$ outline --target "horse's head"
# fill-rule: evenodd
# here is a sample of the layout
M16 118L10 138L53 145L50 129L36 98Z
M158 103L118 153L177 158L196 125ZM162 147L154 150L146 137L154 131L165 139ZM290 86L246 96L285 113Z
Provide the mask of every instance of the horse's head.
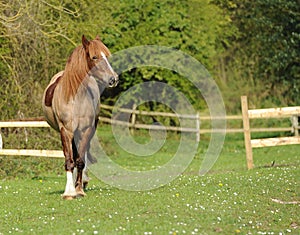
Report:
M86 57L89 69L89 74L102 82L106 83L109 87L113 87L117 86L119 80L118 77L117 73L113 70L107 58L111 54L109 50L102 42L98 36L93 40L90 41L86 39L86 38L83 34L82 39L82 44L86 54Z

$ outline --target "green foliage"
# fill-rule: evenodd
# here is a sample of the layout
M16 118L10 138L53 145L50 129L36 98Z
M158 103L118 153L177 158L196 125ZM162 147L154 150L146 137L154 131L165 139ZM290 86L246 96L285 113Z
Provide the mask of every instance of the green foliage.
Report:
M218 8L207 1L176 1L172 0L164 1L135 1L127 0L116 2L115 6L108 18L107 26L103 30L105 43L106 33L108 38L114 37L115 39L107 40L108 46L112 45L112 50L121 50L132 46L149 45L155 45L171 47L182 51L196 58L213 72L215 57L221 49L217 45L217 41L220 35L225 33L221 29L227 24L223 19ZM153 81L158 81L167 83L174 86L185 94L193 105L198 109L205 107L204 102L198 90L190 83L188 79L180 76L175 72L160 68L153 68L146 67L142 68L135 68L120 75L120 91L124 91L133 86L142 82ZM151 109L159 109L159 107L155 106ZM139 58L129 58L136 61ZM102 3L99 1L99 8ZM149 110L152 107L148 106Z
M61 41L56 40L63 27L57 25L60 21L65 22L59 17L64 15L62 9L57 9L53 6L45 2L37 1L24 1L14 0L5 4L1 2L1 29L5 31L6 47L10 49L6 56L6 63L9 69L7 76L1 78L4 85L2 92L6 93L4 100L0 103L3 107L1 114L1 119L21 118L25 116L37 116L41 115L41 99L44 88L54 73L63 68L62 64L59 64L61 59L58 55L58 51L63 48L57 46Z
M247 94L255 105L260 107L272 105L293 104L299 103L299 37L299 5L296 0L286 2L281 0L254 1L216 0L212 2L208 0L166 0L162 1L122 0L111 2L101 0L65 1L51 0L45 1L25 0L1 1L0 42L0 73L2 85L0 92L0 119L10 119L25 116L37 116L42 115L40 104L43 91L52 76L63 68L69 55L76 45L80 44L82 33L92 39L98 34L113 53L135 46L146 45L166 46L180 50L192 56L205 66L214 77L221 88L228 111L235 112L239 109L239 95ZM149 67L133 69L121 74L119 87L113 91L108 90L104 95L104 102L113 103L122 92L135 85L147 81L159 81L168 83L183 92L197 109L205 109L205 103L198 91L188 80L171 71Z
M9 100L3 100L4 112L1 113L1 119L17 118L22 114L26 116L36 116L41 115L40 102L43 90L50 79L55 73L62 69L68 56L74 47L80 43L82 33L93 39L98 33L112 52L134 46L143 45L160 45L179 49L195 57L209 69L214 67L213 59L220 49L216 44L219 35L223 34L222 29L224 22L216 6L209 4L209 1L176 1L172 0L164 1L118 1L113 4L106 1L53 1L14 0L2 5L1 15L4 19L1 23L1 29L7 31L5 38L8 42L6 48L10 48L10 58L7 63L11 68L5 80L11 85L5 88L5 92L10 92L10 96L14 97L14 102L11 106L7 106ZM121 75L120 87L115 92L107 91L105 100L115 100L119 93L142 81L160 81L175 85L199 108L203 107L203 102L198 103L199 95L196 89L186 80L181 79L176 73L165 70L149 68L133 69ZM28 103L32 105L28 110Z
M300 6L297 0L288 1L276 0L261 0L255 1L245 0L241 1L217 0L217 4L230 16L233 26L238 29L238 33L231 38L231 43L227 45L228 49L224 55L224 66L228 72L227 76L232 76L231 80L242 80L241 87L245 94L250 96L256 106L268 106L268 103L278 106L299 104L300 100L299 94L300 50L300 36L299 32L300 22ZM233 82L237 86L237 82Z
M14 89L16 88L16 84L14 84L10 76L10 70L11 68L9 63L10 57L10 53L11 51L9 47L9 39L4 37L5 34L6 36L6 29L2 27L0 27L0 59L1 57L0 64L0 76L2 83L1 81L0 98L0 107L1 113L8 111L9 112L13 113L17 111L17 110L12 107L14 107L18 106L17 105L14 101L14 97L10 96L10 92ZM11 106L11 108L9 111L5 109L7 106Z

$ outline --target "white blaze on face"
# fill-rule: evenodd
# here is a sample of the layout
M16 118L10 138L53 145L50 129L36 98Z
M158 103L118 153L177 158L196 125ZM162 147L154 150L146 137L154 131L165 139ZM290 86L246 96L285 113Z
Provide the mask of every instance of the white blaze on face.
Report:
M108 61L107 58L103 52L101 52L101 55L108 67L112 73L113 75L114 73L114 71Z

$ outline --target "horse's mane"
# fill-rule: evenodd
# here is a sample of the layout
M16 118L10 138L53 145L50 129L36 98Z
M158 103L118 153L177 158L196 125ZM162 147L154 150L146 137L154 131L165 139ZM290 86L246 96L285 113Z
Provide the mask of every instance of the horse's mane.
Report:
M61 80L63 88L64 88L64 92L63 97L64 95L65 100L69 100L72 97L74 97L79 87L82 83L85 78L93 65L89 65L87 56L84 47L81 45L74 49L67 62L64 71L64 73ZM103 51L107 56L111 55L108 49L100 40L91 40L90 43L90 51Z

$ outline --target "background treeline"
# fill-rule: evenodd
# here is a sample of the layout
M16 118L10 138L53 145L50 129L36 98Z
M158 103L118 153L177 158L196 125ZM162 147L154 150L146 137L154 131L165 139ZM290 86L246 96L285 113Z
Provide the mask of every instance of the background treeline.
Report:
M25 117L34 117L42 115L41 106L42 93L52 76L63 68L70 53L81 41L82 34L93 39L98 33L112 53L134 46L145 45L161 45L178 49L194 57L204 65L217 82L222 92L226 108L228 113L238 113L240 109L239 97L244 94L250 97L252 107L267 107L283 105L299 105L300 71L300 5L298 0L232 0L192 0L155 0L151 1L137 0L116 0L112 1L96 0L0 0L0 77L1 81L0 92L0 120L4 120ZM121 74L119 87L114 90L108 90L104 95L103 102L113 102L121 92L143 81L161 81L177 87L190 99L197 109L204 108L204 103L196 89L187 80L170 71L154 68L137 68Z

